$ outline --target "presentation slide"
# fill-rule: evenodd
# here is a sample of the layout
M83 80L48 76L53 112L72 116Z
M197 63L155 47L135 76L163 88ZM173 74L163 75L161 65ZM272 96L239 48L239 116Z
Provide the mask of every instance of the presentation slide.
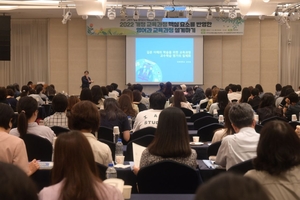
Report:
M183 83L188 84L203 84L203 37L131 37L127 36L126 43L126 83L139 83L149 85L159 84L161 82L165 82L169 81L175 84L179 84Z

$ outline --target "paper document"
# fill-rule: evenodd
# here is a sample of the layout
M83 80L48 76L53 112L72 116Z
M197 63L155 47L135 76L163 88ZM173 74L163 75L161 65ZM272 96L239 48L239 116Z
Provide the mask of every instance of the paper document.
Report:
M136 167L139 167L142 153L146 148L147 147L144 147L135 143L132 143L133 153L133 157L134 163Z

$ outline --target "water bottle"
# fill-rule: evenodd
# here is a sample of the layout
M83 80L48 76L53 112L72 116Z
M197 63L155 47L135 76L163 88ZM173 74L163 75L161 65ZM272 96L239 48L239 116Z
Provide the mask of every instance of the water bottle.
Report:
M123 156L123 145L122 140L123 139L119 138L117 143L116 144L115 156Z
M219 115L218 119L219 123L219 124L224 125L224 116L223 115Z
M112 178L117 178L117 172L115 168L114 167L113 163L110 163L109 162L108 167L106 171L106 177L107 179Z
M118 126L114 126L113 128L114 142L115 143L117 143L118 140L120 135L119 127Z

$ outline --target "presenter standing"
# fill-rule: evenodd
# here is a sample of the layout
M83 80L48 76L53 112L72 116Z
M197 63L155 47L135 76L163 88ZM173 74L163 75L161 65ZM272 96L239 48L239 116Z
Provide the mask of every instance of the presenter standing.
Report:
M82 89L85 88L89 88L90 84L94 82L89 76L89 71L85 71L84 73L84 77L83 75L81 79L82 81L82 86L81 84Z

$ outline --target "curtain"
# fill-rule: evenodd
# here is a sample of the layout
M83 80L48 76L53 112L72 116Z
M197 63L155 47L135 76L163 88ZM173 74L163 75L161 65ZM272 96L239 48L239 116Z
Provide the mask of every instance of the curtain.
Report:
M33 81L34 84L41 81L42 82L48 83L49 78L48 67L48 19L11 19L11 61L0 61L0 86L6 86L10 84L17 83L21 86L25 84L29 81Z
M299 81L300 73L300 69L299 71L300 63L300 34L299 36L300 28L300 23L298 22L289 22L290 26L288 29L286 25L281 25L281 47L280 51L281 57L281 84L284 85L292 85L295 90L297 90L300 85L300 79Z

